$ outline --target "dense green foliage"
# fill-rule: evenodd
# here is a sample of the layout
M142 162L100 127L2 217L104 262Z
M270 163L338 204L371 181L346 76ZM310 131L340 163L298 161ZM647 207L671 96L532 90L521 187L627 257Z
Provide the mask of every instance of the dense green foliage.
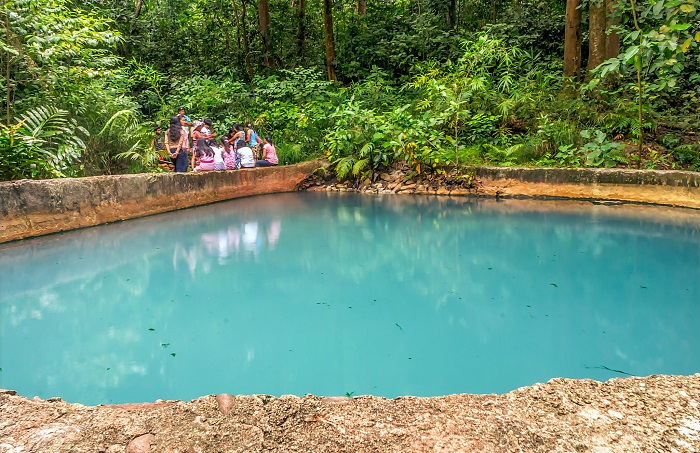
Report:
M270 1L272 49L267 54L262 44L257 4L246 0L136 0L89 0L78 5L67 0L9 0L0 6L2 20L0 82L4 105L0 139L0 180L155 171L158 155L150 145L154 125L165 126L181 104L192 118L212 117L216 131L223 132L235 121L252 122L259 133L273 135L282 164L323 156L334 162L339 177L358 177L396 160L407 161L417 172L439 170L446 164L676 168L700 171L700 144L696 133L700 127L700 0L619 1L615 8L622 45L620 55L605 62L574 91L563 89L562 68L565 1L508 0L367 2L366 14L357 14L356 2L337 0L333 3L337 82L325 81L322 1Z

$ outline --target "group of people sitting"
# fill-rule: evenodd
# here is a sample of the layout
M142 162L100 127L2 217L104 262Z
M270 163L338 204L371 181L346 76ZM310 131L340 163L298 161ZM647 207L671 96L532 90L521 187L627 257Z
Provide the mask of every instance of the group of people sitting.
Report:
M155 129L154 145L156 149L166 151L173 164L175 172L186 172L190 164L194 171L229 170L278 165L278 159L274 145L270 136L266 135L263 139L254 131L250 123L245 128L239 123L234 123L227 133L217 140L217 136L212 127L212 121L209 117L193 122L185 114L184 108L180 108L178 114L172 117L163 139L160 134L160 127Z

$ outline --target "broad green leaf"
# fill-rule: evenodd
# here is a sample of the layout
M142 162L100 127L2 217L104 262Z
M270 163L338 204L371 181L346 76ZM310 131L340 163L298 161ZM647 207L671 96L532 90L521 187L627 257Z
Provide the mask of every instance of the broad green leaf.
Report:
M627 62L629 62L632 58L636 56L639 50L639 48L635 46L633 46L628 49L623 56L623 60Z
M690 13L695 11L696 9L696 7L692 4L684 4L680 6L680 10L684 13Z
M675 31L680 31L685 30L691 27L693 25L690 23L683 23L679 24L675 24L670 26L670 30Z
M664 7L664 0L661 0L657 1L652 10L654 15L659 15L659 14Z
M634 65L637 70L640 71L642 70L642 60L641 56L637 55L634 58Z

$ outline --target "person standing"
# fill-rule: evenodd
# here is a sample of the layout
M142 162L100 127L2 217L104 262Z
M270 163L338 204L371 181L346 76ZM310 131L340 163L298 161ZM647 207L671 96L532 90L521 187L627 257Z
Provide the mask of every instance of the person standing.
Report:
M186 112L184 107L180 107L178 110L178 115L179 115L185 118L186 124L187 122L186 126L192 126L193 123L192 122L189 116L186 115Z
M184 117L177 116L173 116L170 120L169 128L166 131L164 143L165 147L175 166L174 172L187 172L188 160L187 150L189 147L189 139L186 133L184 133L182 124L184 121ZM182 145L187 144L187 148Z
M256 160L260 154L260 148L262 144L262 140L260 137L252 127L252 124L248 123L246 126L245 132L246 142L253 152Z
M263 147L263 151L262 160L256 160L256 167L276 166L278 163L278 157L274 146L271 138L268 134L265 137L265 143Z
M188 157L189 162L189 154L195 154L191 152L190 139L190 129L187 124L186 116L182 115L177 115L180 117L182 130L185 136L185 139L183 143L183 148L186 152Z

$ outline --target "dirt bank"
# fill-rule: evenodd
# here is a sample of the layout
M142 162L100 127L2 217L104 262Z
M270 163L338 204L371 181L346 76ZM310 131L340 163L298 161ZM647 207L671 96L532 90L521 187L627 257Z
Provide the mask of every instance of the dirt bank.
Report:
M448 167L435 172L418 174L406 164L398 162L390 169L372 173L363 179L354 179L338 181L330 170L312 173L297 186L298 190L322 191L357 192L372 194L422 194L464 196L481 196L503 198L549 198L583 200L598 200L619 203L639 203L700 209L700 173L683 171L630 170L622 169L481 167Z
M695 452L700 450L700 373L693 376L662 376L619 378L602 383L590 380L555 379L547 383L519 389L503 395L456 395L429 398L401 397L391 400L368 396L350 398L249 396L211 395L188 402L170 401L145 404L88 407L55 400L30 400L3 390L0 396L0 452L179 452L473 452Z

